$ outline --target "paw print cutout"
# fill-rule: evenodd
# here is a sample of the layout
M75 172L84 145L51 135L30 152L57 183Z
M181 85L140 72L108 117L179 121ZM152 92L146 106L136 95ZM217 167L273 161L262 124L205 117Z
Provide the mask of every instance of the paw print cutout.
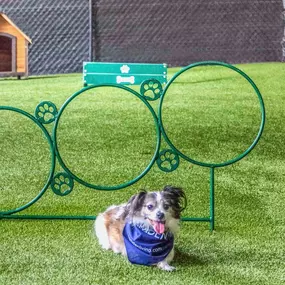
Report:
M156 161L158 166L162 171L167 172L171 172L175 170L176 170L179 165L179 157L173 150L169 149L165 149L160 152L157 161Z
M56 106L52 102L48 101L44 101L37 105L35 112L35 117L43 124L48 124L54 121L58 112Z
M73 180L68 174L64 172L59 172L61 173L56 174L53 179L51 183L51 188L53 192L57 195L61 196L65 196L69 194L70 194L73 189L74 184Z
M140 88L140 94L148 100L153 101L158 99L161 95L163 90L162 85L158 80L154 79L151 79L143 81Z

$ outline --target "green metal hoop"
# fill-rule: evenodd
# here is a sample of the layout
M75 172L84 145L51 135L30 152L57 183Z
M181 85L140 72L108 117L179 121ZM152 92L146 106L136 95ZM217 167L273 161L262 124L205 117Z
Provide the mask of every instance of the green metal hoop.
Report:
M186 160L192 163L200 166L213 168L214 167L223 167L234 163L240 160L250 153L252 149L256 146L261 136L264 129L265 121L265 109L263 100L258 88L253 81L249 76L239 69L229 64L221 62L211 61L205 61L203 62L198 62L190 65L184 68L173 76L166 86L160 99L158 115L159 123L161 128L162 134L164 138L171 148L180 156ZM220 163L210 163L198 161L191 158L183 153L178 149L175 146L171 141L168 136L163 125L162 111L163 101L166 95L168 89L175 79L180 76L183 72L198 66L220 66L228 68L238 73L248 81L253 88L258 98L260 106L261 117L261 121L258 133L251 145L241 154L234 158L230 160Z
M150 170L156 159L159 151L161 140L161 134L158 122L158 119L155 112L151 106L144 97L143 97L138 93L132 89L122 85L110 84L105 84L101 85L95 85L86 87L73 94L63 105L59 111L55 123L53 130L53 139L55 146L55 152L59 162L63 169L75 180L79 183L87 187L98 190L119 190L124 188L133 184L142 178ZM112 87L122 89L128 92L140 99L150 111L153 118L155 124L156 136L156 147L152 158L148 165L138 176L131 180L127 182L117 185L113 186L109 186L97 185L89 183L83 180L72 172L66 165L63 159L60 154L58 147L57 139L58 125L62 114L67 106L78 96L82 94L87 90L99 88L100 87Z
M40 199L45 192L49 186L54 173L55 165L55 154L53 148L53 143L51 138L48 132L44 126L34 117L30 114L20 109L12 107L6 106L0 106L0 110L3 110L15 112L20 114L26 117L36 124L42 131L49 144L51 156L51 163L49 175L47 180L45 184L36 197L29 202L24 205L17 208L2 212L0 212L0 215L8 215L19 212L29 207Z

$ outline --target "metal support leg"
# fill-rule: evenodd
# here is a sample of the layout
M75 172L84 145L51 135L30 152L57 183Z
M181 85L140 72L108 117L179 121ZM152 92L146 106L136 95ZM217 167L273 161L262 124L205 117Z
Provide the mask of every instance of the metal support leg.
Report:
M214 230L214 226L215 210L215 204L214 181L214 167L211 167L210 170L210 231L212 232Z

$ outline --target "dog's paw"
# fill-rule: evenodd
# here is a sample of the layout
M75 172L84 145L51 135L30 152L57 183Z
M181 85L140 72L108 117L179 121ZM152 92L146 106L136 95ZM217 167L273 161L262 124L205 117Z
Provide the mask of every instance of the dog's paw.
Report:
M107 243L100 243L100 244L102 248L102 249L106 250L110 250L111 248L110 244L108 243L110 242L105 242Z
M176 268L172 266L171 267L168 263L162 262L160 264L159 262L157 266L159 266L157 267L165 271L169 271L170 272L176 270Z

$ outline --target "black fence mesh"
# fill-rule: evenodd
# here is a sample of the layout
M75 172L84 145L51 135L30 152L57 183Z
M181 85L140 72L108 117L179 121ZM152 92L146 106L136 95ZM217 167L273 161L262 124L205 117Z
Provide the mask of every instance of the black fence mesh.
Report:
M0 0L0 11L4 12L16 25L32 39L32 44L29 48L29 74L48 74L78 72L82 71L82 61L87 61L89 57L89 4L88 0L29 0Z
M281 43L284 31L284 26L282 14L283 9L282 0L221 0L217 1L185 0L166 1L162 0L93 0L93 42L95 59L101 61L160 62L164 62L170 65L186 65L194 61L209 60L219 60L232 63L245 62L276 61L282 61L282 47Z
M83 61L87 61L91 58L97 61L147 62L160 63L164 62L171 66L183 66L195 61L206 60L219 60L232 63L247 62L280 61L285 60L284 17L283 0L217 0L213 1L197 0L102 0L92 0L92 40L90 44L89 27L90 0L0 0L0 10L7 14L32 40L32 44L29 49L29 68L30 74L45 74L81 72Z
M285 61L285 0L283 0L283 9L284 7L283 16L284 28L284 32L283 36L284 34L282 41L282 55L283 53L282 61Z

